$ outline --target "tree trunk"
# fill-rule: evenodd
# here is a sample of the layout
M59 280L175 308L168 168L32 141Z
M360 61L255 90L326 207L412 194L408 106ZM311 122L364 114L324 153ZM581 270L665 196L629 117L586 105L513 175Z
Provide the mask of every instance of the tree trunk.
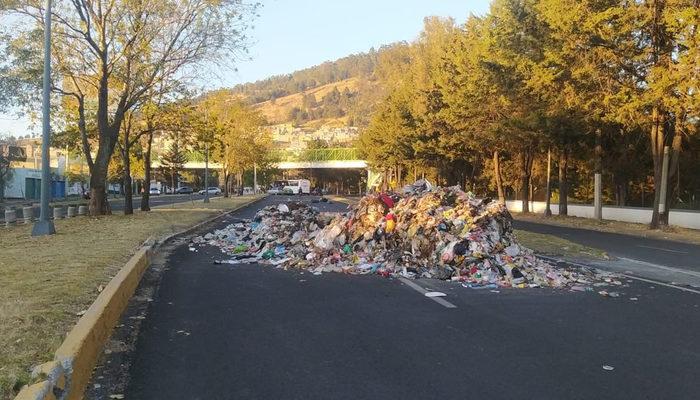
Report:
M130 157L129 159L130 145L129 139L130 133L130 123L125 123L124 130L124 143L121 150L121 154L123 162L123 174L122 183L124 195L124 215L132 215L134 211L133 208L133 203L132 180L130 168Z
M123 162L124 164L123 173L124 201L124 215L130 215L134 213L133 206L132 177L130 171L130 161L128 153L130 149L125 148L123 152Z
M150 193L151 171L151 150L153 138L153 134L152 132L148 134L148 139L146 149L144 156L144 177L145 183L144 190L142 195L141 204L141 211L150 211Z
M94 162L90 169L90 193L89 210L91 216L107 215L111 214L111 209L107 199L106 186L108 167L109 161L113 152L114 143L110 144L108 139L100 140L100 145Z
M175 170L173 169L171 169L171 188L172 194L175 194Z
M654 194L652 219L650 224L650 228L655 229L659 228L662 223L659 212L660 196L660 186L662 177L663 161L663 151L665 142L664 138L665 122L665 116L663 111L656 105L652 111L652 127L650 133L651 148L654 170Z
M678 113L674 126L674 135L672 140L670 158L668 168L667 188L671 186L671 181L675 178L677 173L680 153L682 149L683 127L682 121L686 118L685 113ZM669 222L669 213L672 203L674 195L674 190L667 190L665 202L666 206L666 211L664 214L660 214L659 219L660 225L668 226Z
M100 179L96 175L94 179L91 175L90 200L88 204L91 216L106 215L111 215L111 210L106 195L106 188L105 181Z
M502 179L500 161L500 156L497 150L493 152L494 173L499 201L505 205L505 196Z
M524 149L520 155L520 164L521 172L520 170L521 186L522 210L523 213L529 213L530 191L530 184L531 172L533 160L533 153L532 149Z
M615 200L615 204L618 206L627 206L627 198L629 182L626 178L617 174L613 174L612 178L614 186Z
M397 188L403 187L401 186L402 178L402 168L400 164L397 167Z
M568 161L568 150L565 148L559 151L558 173L559 189L559 215L568 215L568 181L567 177Z
M229 177L229 173L228 173L226 168L223 168L222 170L222 174L224 178L224 197L227 198L229 197L229 189L228 185Z

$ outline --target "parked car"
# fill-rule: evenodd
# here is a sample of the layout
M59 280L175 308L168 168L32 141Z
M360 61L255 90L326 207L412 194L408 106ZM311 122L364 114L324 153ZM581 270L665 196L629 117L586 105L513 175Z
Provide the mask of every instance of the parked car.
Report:
M282 187L274 187L274 186L268 190L267 193L271 195L278 195L283 193L283 191Z
M223 192L217 187L209 187L208 189L204 190L204 189L199 191L198 194L203 195L207 192L211 195L219 195Z
M156 195L156 196L161 194L161 191L157 188L150 188L149 193L151 195Z
M182 186L175 191L175 193L180 194L189 194L193 193L193 189L190 187L186 186Z

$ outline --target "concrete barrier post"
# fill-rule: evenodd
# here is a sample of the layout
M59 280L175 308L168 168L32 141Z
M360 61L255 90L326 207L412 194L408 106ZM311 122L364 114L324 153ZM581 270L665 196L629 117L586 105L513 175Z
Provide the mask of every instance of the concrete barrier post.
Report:
M76 207L74 206L68 206L67 211L67 218L72 218L76 216Z
M597 172L594 176L594 219L598 220L602 220L602 174Z
M5 210L5 223L7 227L10 227L14 225L16 221L16 211L13 209L9 209L9 208Z
M78 208L78 215L83 216L87 215L88 209L88 207L84 205L80 205Z
M53 216L54 220L62 219L63 217L63 210L62 208L57 206L53 208Z
M25 225L26 224L28 224L32 222L34 218L34 208L30 206L23 207L22 212L22 213Z

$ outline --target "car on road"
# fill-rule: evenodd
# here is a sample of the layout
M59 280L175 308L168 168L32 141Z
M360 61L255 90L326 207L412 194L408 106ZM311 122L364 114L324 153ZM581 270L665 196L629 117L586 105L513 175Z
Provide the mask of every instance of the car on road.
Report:
M268 190L267 193L271 195L278 195L283 193L283 191L282 187L276 187L274 186Z
M311 190L310 181L305 179L296 179L292 180L287 180L283 188L283 193L292 195L297 194L301 195L304 194L310 194Z
M154 195L157 196L161 194L161 191L157 188L150 188L149 193L150 195Z
M191 194L193 193L193 189L190 187L186 186L182 186L175 191L176 194Z
M211 195L220 195L222 192L220 188L216 187L209 187L209 188L205 190L205 189L199 191L198 194L200 195L204 195L206 191L207 192Z

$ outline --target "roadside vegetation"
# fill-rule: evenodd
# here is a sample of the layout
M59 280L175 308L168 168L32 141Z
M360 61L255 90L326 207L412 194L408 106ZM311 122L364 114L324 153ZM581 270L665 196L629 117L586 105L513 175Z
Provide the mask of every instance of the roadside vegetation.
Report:
M529 199L546 197L548 152L552 157L554 198L565 215L568 198L592 204L595 174L602 174L604 202L612 204L653 206L652 229L668 225L668 213L660 212L659 203L682 208L700 206L695 196L698 189L698 123L700 115L699 76L700 13L697 1L668 1L494 0L486 15L472 15L463 23L436 17L426 18L424 31L412 43L400 43L386 50L378 62L376 79L385 91L360 139L360 147L372 167L385 173L386 180L399 186L423 175L439 185L461 185L479 194L521 200L526 213ZM667 198L660 199L663 173L668 175ZM663 163L664 147L668 146L669 162Z
M514 214L515 219L559 226L587 229L597 231L615 233L655 239L670 240L700 245L700 231L697 230L670 226L662 230L649 230L647 224L633 223L607 220L599 221L594 219L568 216L556 216L546 217L542 215L530 214Z
M56 221L57 235L31 237L31 224L0 230L0 240L3 250L0 259L0 399L8 400L28 381L31 366L50 360L66 334L78 320L82 311L86 310L103 288L141 244L150 238L156 238L179 231L228 209L232 209L252 200L252 196L212 199L211 203L205 205L200 199L195 202L155 208L153 212L138 212L132 215L117 214L103 217L80 217Z

